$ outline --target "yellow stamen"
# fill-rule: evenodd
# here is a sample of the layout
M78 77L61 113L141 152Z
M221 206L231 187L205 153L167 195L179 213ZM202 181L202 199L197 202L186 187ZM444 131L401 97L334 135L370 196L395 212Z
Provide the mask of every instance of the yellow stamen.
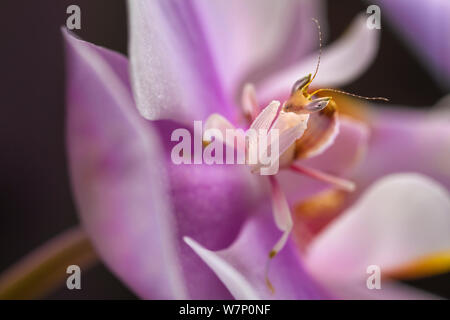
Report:
M294 208L295 215L299 217L312 217L310 218L326 215L331 213L341 208L347 199L348 193L344 191L335 189L324 191L305 200L295 205Z
M450 271L450 251L446 251L426 256L396 270L388 272L388 276L392 278L408 279L431 276L436 274L443 273Z

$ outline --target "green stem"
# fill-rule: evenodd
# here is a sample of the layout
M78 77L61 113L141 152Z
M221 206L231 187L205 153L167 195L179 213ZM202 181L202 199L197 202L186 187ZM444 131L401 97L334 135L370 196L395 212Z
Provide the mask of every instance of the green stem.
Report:
M44 297L63 284L69 275L66 272L68 265L78 265L83 271L95 264L98 260L97 255L92 245L84 231L81 228L77 227L67 231L60 235L52 239L22 259L0 275L0 299L38 299Z

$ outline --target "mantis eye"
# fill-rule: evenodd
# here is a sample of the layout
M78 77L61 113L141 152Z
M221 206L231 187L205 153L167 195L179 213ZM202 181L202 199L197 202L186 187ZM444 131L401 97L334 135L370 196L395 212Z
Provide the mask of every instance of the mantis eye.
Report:
M304 106L305 111L309 113L320 111L324 109L328 104L331 99L331 97L326 97L322 98L319 98L311 101L311 102Z
M311 80L311 74L308 75L296 81L293 86L291 91L291 95L298 91L298 90L302 90L306 89L309 84Z

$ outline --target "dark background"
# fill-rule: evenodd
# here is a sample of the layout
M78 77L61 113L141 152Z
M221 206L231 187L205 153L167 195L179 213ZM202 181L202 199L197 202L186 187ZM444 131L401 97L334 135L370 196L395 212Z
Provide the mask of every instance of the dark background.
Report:
M1 0L0 5L0 71L0 101L1 105L0 124L0 271L4 270L23 256L55 235L78 223L76 212L69 185L65 151L64 120L65 113L64 92L64 55L60 29L67 19L66 8L72 4L80 5L82 13L82 30L76 33L86 40L125 53L127 49L127 26L125 0L39 0ZM445 94L439 87L397 34L392 31L387 21L382 20L383 31L380 52L373 66L355 83L343 89L363 95L389 97L392 103L420 107L430 106ZM57 290L50 298L72 299L77 298L100 299L134 298L133 294L118 281L102 264L83 273L83 289L70 291L66 289ZM337 38L345 29L356 14L366 9L368 4L358 0L328 1L328 42ZM450 274L412 281L411 284L450 298Z

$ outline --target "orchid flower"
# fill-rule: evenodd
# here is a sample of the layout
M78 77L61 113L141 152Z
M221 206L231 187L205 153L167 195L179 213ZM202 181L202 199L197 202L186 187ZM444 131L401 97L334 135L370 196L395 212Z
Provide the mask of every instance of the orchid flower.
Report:
M352 297L413 298L430 297L424 293L384 280L384 269L394 278L412 264L417 267L424 258L440 256L450 248L450 212L448 164L441 148L448 144L448 124L438 124L443 120L398 111L398 115L372 110L335 91L320 89L339 87L355 79L364 72L376 56L380 31L367 29L364 16L357 16L343 37L324 48L318 73L317 30L310 18L317 18L324 26L319 1L221 0L215 1L129 0L130 39L129 58L79 39L63 30L67 48L67 136L69 164L74 193L83 226L102 260L135 293L145 299L323 299ZM178 128L192 129L192 120L206 120L205 127L221 130L234 127L280 129L280 173L265 176L252 173L254 168L241 165L177 165L171 162L171 133ZM376 292L364 288L367 265L379 264L383 271L383 289ZM446 270L448 263L435 263L429 272Z
M339 121L336 103L320 100L320 106L297 114L299 105L304 110L312 101L306 91L312 80L310 76L298 82L299 75L308 75L316 69L318 52L298 59L283 59L281 54L294 49L271 52L259 44L269 21L288 21L293 12L305 14L302 26L311 25L311 16L316 15L313 2L280 1L275 5L271 2L270 18L249 1L130 1L130 66L122 56L66 35L69 62L68 119L69 156L74 189L83 223L100 255L109 267L140 296L146 298L235 298L243 299L266 298L329 298L333 296L319 284L321 277L315 264L322 251L319 241L304 253L289 236L295 225L291 216L290 199L312 196L330 185L346 193L354 186L347 181L324 172L338 168L336 175L351 169L367 143L369 130L365 124L348 117ZM280 142L284 167L293 168L267 178L252 174L246 167L213 165L179 166L170 163L170 133L174 128L190 126L191 120L202 120L218 129L248 122L249 127L266 127L277 124L281 130ZM378 32L366 29L364 17L357 17L343 38L324 49L320 71L314 79L316 88L340 86L355 78L364 71L376 55ZM435 216L445 220L443 213L448 209L448 196L434 182L422 177L399 176L374 184L375 191L367 190L349 211L359 217L368 214L366 203L381 203L375 212L401 209L404 198L386 195L405 192L405 180L413 179L416 193L423 192L421 207L436 206ZM276 24L278 32L264 41L272 41L267 48L274 49L284 34L296 34L287 28L297 26ZM289 46L296 43L313 48L317 40L317 31L309 29L315 36L286 41ZM276 71L252 78L251 74L258 61L263 69L276 64ZM269 276L275 292L270 291L265 280L267 260L279 252L272 262ZM248 16L236 20L236 30L223 29L237 12ZM286 99L281 110L278 102L270 103L266 109L259 106L278 97ZM241 109L235 99L243 91ZM315 169L302 165L306 161L314 162ZM314 180L308 181L297 172L305 173ZM149 122L137 115L135 104L140 112ZM443 228L449 224L435 221ZM442 247L450 243L444 237ZM269 218L273 212L276 222ZM270 63L271 59L283 60Z

